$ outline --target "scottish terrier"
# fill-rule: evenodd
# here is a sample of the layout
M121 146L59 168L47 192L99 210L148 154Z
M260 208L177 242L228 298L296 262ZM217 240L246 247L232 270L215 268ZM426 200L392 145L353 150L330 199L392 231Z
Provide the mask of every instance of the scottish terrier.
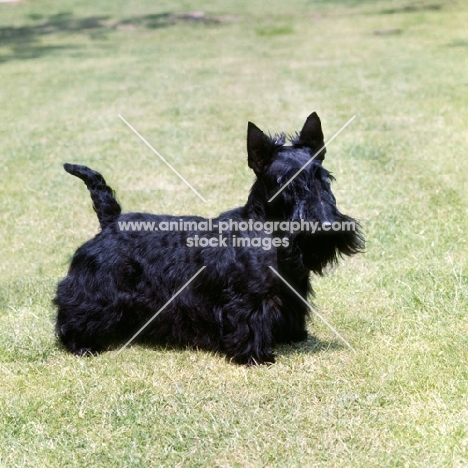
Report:
M320 274L343 255L352 255L362 250L364 241L357 221L339 212L330 185L333 176L321 165L326 152L320 118L314 112L307 119L301 131L290 139L291 145L287 147L285 134L268 136L252 123L248 123L247 143L248 165L257 175L245 206L228 211L213 219L190 216L181 217L140 213L123 214L112 190L101 175L85 166L64 164L65 171L85 181L102 231L79 248L74 255L67 276L59 283L54 303L58 309L55 331L66 349L78 355L98 353L127 340L140 330L137 340L166 345L185 346L223 353L234 362L251 365L274 362L274 344L295 342L307 339L306 321L310 312L304 300L313 292L309 281L310 273Z

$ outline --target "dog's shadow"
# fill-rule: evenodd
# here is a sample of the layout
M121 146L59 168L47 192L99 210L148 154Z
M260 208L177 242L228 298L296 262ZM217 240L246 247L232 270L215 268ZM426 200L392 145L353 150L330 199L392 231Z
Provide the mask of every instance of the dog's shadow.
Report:
M296 354L312 354L329 351L340 351L346 349L348 349L338 341L328 340L322 340L314 336L308 336L307 340L299 342L280 344L276 347L276 353L278 357L283 356L290 356Z
M308 336L307 340L299 342L278 344L274 349L275 353L277 359L281 359L281 356L291 356L297 354L303 355L329 351L340 351L347 348L339 342L330 340L322 340L314 336ZM172 352L180 352L193 351L193 348L174 345L172 344L161 344L153 343L149 340L141 339L131 344L130 347L142 348L146 350L166 350ZM117 351L122 347L117 344L107 346L106 351ZM205 352L209 353L209 351L199 349L198 352ZM222 356L222 352L218 352L217 355Z

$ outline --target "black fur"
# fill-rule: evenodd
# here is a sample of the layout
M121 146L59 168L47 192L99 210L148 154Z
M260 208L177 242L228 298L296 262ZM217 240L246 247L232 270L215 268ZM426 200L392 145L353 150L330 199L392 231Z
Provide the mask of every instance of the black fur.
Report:
M220 351L236 362L251 364L274 362L273 348L276 343L300 341L307 338L306 323L308 308L274 273L269 266L278 271L305 300L312 291L309 280L310 272L321 274L326 266L335 263L341 254L352 255L363 249L363 239L359 231L299 232L291 233L278 228L274 233L234 230L224 233L228 247L187 247L187 239L196 235L202 238L218 238L218 230L189 232L121 230L121 222L204 221L198 216L179 217L141 213L122 214L113 192L100 174L84 166L65 164L65 170L83 180L88 187L101 227L101 232L78 249L73 258L68 274L59 284L54 302L58 309L56 331L62 343L69 351L80 355L102 351L112 344L123 343L144 325L203 266L207 266L194 281L163 310L139 336L139 340ZM268 201L323 145L323 135L319 118L314 112L308 118L302 130L292 141L292 146L285 146L285 136L269 137L253 124L249 122L247 140L248 163L257 176L245 206L222 213L215 221L280 221L305 220L317 222L355 221L338 211L330 186L331 176L322 166L325 149L272 201ZM233 237L266 240L276 238L287 239L287 245L265 249L261 247L232 247Z

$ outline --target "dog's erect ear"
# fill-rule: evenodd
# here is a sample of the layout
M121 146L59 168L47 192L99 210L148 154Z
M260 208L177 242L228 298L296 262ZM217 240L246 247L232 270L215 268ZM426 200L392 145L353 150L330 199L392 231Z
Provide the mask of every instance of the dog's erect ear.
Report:
M295 146L296 145L307 147L314 151L318 151L322 147L324 143L324 136L322 131L321 122L316 112L313 112L307 119L298 137L294 142ZM319 160L323 160L326 152L325 147L316 157L315 159Z
M306 146L318 145L316 144L323 142L324 136L322 131L321 122L316 112L313 112L307 119L300 133L300 142Z
M262 174L267 169L271 162L272 157L276 148L275 142L261 131L256 125L251 122L248 122L247 139L247 143L248 163L249 167L253 169L256 175Z

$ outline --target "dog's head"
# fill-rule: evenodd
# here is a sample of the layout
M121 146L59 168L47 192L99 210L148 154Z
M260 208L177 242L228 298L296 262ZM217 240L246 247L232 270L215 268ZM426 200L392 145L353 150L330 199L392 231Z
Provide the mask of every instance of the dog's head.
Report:
M363 240L357 221L341 213L336 206L336 201L331 189L332 176L322 165L326 152L320 119L316 113L312 113L307 119L301 131L291 139L292 146L284 146L286 139L284 135L267 136L258 127L249 122L247 140L248 163L257 176L249 198L249 203L268 220L287 221L307 221L309 231L304 228L307 223L301 223L302 230L290 234L293 249L297 251L295 255L307 269L320 274L328 264L336 262L339 255L352 255L363 249Z

